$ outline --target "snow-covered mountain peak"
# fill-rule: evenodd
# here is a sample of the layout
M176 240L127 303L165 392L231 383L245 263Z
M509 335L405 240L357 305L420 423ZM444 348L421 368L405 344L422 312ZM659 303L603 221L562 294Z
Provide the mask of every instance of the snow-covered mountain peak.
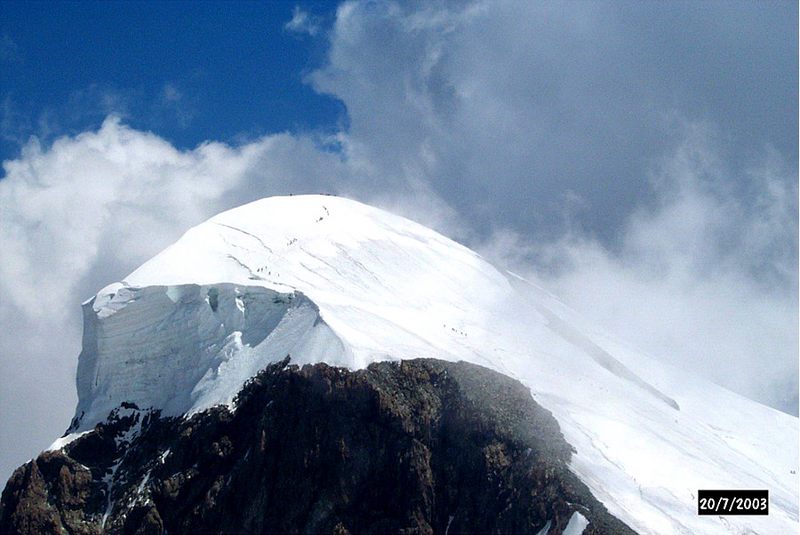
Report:
M230 404L244 382L268 364L289 355L296 364L320 361L358 369L374 361L428 357L475 362L519 379L558 420L566 438L577 450L572 467L610 511L642 533L787 532L797 527L798 420L738 396L714 385L652 361L588 325L553 297L524 279L499 271L474 252L414 222L351 200L330 196L306 195L264 199L223 213L188 231L182 238L120 282L107 286L84 305L84 342L78 369L79 402L72 432L89 429L123 401L181 416L221 403ZM770 517L696 517L696 490L703 488L770 488Z
M201 410L213 404L230 402L243 382L268 363L290 354L297 363L321 360L358 369L375 360L432 357L451 359L470 358L475 349L465 343L467 324L484 325L493 308L514 294L507 278L472 251L416 223L351 200L331 196L309 195L263 199L221 214L192 229L171 246L118 283L107 286L86 304L86 324L79 376L78 430L101 420L121 400L175 414Z
M349 199L318 195L295 196L266 198L225 212L190 230L175 244L132 273L125 281L136 286L158 284L167 285L191 282L203 284L219 281L276 286L291 288L317 283L321 286L328 286L332 283L350 291L353 281L348 275L357 276L370 273L367 265L358 265L358 259L349 257L353 252L366 251L379 261L400 256L407 259L402 263L443 260L475 266L482 263L476 254L422 225ZM380 270L381 282L416 287L421 291L430 290L423 285L434 282L423 278L414 282L395 266L383 265ZM334 268L327 261L339 267L353 264L349 272L337 274L325 283L320 273ZM378 281L374 276L360 283L364 293L377 290ZM490 274L498 283L505 279L493 269L485 269L483 275ZM312 276L313 281L303 280L303 275Z

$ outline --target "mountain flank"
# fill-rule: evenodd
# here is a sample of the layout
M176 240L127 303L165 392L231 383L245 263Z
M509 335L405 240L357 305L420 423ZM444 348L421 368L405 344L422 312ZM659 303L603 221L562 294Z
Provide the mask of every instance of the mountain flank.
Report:
M527 388L513 379L474 364L426 359L374 363L358 372L322 364L295 366L286 357L249 380L237 396L233 409L221 405L187 417L168 417L123 402L107 419L60 450L46 452L15 471L2 494L0 525L1 533L135 534L190 533L303 533L360 534L558 533L583 530L585 534L629 534L634 532L611 514L567 467L574 450L564 439L553 415L535 402Z

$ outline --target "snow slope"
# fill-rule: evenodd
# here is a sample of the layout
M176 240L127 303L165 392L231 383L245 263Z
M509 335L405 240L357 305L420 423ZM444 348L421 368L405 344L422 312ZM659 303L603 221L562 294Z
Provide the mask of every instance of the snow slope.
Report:
M84 339L78 373L79 402L71 432L89 430L123 400L178 416L232 400L243 383L267 364L290 354L295 363L323 361L359 369L374 361L427 357L475 362L511 376L529 386L535 399L556 416L568 441L578 449L571 467L611 511L641 533L793 533L798 529L798 420L648 358L588 325L550 294L518 276L498 271L474 252L416 223L350 200L326 196L271 197L225 212L188 231L181 239L121 281L106 287L84 305ZM698 517L696 491L705 488L766 488L771 492L769 517Z

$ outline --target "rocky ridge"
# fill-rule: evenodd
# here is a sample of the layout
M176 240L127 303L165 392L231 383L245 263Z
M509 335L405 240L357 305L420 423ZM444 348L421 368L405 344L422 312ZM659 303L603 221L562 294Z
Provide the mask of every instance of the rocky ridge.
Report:
M358 372L322 364L297 367L287 360L269 366L243 386L232 409L221 405L186 418L161 416L126 403L114 410L107 420L59 450L46 452L15 471L2 494L0 525L1 533L337 533L558 533L585 526L584 534L633 533L624 523L612 516L568 467L573 451L550 412L539 406L521 383L475 364L424 359L376 363Z

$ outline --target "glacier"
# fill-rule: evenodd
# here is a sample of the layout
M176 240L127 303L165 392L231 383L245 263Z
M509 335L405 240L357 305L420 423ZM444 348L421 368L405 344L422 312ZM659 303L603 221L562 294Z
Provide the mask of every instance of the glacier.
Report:
M536 401L554 414L568 442L577 448L570 467L613 514L641 533L790 533L798 530L798 419L742 397L705 380L652 359L590 324L534 282L494 267L475 252L417 223L356 201L322 194L267 198L227 211L187 231L179 240L119 282L107 286L84 304L84 335L77 376L78 406L68 433L74 437L92 428L123 402L175 416L188 415L219 404L231 405L242 385L266 365L290 355L295 364L322 362L358 370L375 361L428 357L479 364L513 377L529 387ZM769 517L697 516L697 489L764 488L770 491ZM61 448L69 437L53 444Z

